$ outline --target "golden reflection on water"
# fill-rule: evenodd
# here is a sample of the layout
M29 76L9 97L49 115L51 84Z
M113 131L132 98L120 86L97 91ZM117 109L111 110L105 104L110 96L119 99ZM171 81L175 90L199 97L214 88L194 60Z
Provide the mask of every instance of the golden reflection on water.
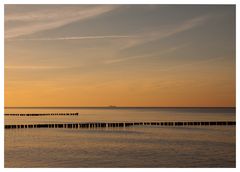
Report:
M235 127L226 126L204 127L182 127L178 128L150 127L140 127L111 129L35 129L11 130L5 130L5 167L235 167Z

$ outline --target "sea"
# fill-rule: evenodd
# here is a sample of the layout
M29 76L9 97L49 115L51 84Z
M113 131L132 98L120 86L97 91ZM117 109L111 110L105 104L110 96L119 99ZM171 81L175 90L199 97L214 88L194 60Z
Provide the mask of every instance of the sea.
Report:
M188 168L221 167L232 168L236 167L236 126L151 126L141 125L139 126L109 128L35 128L13 129L5 129L4 134L4 164L5 168L20 168L24 167L46 168L111 168L183 168ZM5 125L16 124L45 124L85 122L154 122L195 121L236 121L236 108L170 108L148 107L49 107L43 108L31 107L23 107L21 108L5 108L5 114L52 113L79 113L79 116L5 116L4 121Z

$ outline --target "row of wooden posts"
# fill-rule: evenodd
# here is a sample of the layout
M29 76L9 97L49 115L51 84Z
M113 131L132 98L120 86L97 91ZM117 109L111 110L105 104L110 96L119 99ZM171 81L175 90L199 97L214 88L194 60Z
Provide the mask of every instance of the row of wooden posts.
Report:
M6 116L77 116L80 114L78 113L52 113L38 114L34 114L30 113L32 114L3 114Z
M168 126L205 126L224 125L236 125L236 122L234 121L210 121L208 122L133 122L135 123L130 122L122 123L123 122L117 123L77 123L57 124L37 124L17 125L5 125L5 129L28 128L97 128L116 127L126 127L144 125L149 125Z

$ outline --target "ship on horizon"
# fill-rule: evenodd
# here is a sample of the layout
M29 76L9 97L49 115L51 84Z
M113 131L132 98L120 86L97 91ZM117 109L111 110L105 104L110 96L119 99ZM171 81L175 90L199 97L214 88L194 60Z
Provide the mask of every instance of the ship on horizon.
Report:
M110 108L116 108L118 106L112 105L107 106Z

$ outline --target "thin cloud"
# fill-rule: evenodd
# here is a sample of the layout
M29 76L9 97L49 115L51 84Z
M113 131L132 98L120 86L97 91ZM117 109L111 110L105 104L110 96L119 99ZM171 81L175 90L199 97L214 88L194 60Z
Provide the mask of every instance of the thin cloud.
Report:
M22 14L15 13L13 14L6 14L5 19L5 24L7 25L11 22L15 22L19 23L23 22L21 23L23 24L12 27L6 27L5 33L5 37L6 39L11 38L15 38L20 36L32 34L38 32L57 28L69 24L73 22L80 21L96 17L111 11L117 8L117 6L107 5L99 5L101 6L97 6L85 8L79 8L81 9L75 8L66 8L54 9L45 10L47 9L37 11L29 12Z
M142 56L134 56L122 58L119 58L109 59L104 62L106 64L110 64L122 62L130 60L142 58L148 57L150 56L144 55Z
M169 47L169 48L162 51L160 52L162 53L156 54L148 54L135 56L131 56L122 58L119 58L109 59L104 62L106 64L110 64L122 62L136 59L144 58L148 58L159 57L165 54L170 53L171 53L185 47L189 45L187 42L186 44L176 45L178 46Z
M154 31L148 31L145 33L139 34L139 36L134 38L137 38L135 39L129 40L129 42L122 47L121 50L129 49L130 48L141 45L147 43L165 38L170 37L177 34L182 32L187 31L203 24L211 17L207 16L200 16L183 22L178 25L174 26L175 27L171 26L170 28L166 27L163 31L163 29L160 29L154 28Z
M122 35L103 35L101 36L89 36L73 37L65 37L49 38L37 38L21 39L14 39L14 41L55 41L70 40L79 40L94 39L114 39L129 38L134 36Z

